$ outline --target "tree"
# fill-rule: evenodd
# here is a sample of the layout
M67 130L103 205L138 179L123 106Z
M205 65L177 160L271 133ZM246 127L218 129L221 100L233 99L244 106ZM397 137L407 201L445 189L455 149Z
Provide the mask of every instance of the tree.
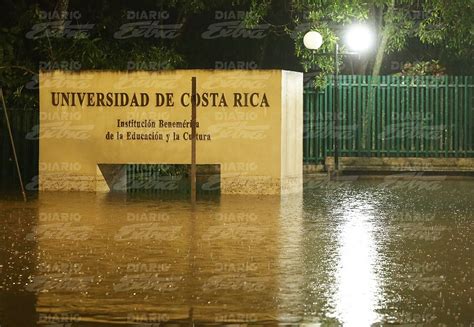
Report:
M359 58L353 73L379 75L385 56L389 54L399 52L406 48L409 42L414 40L426 46L437 47L450 56L472 58L473 54L474 31L472 27L472 18L474 14L474 3L469 0L371 0L367 1L355 0L308 0L298 1L291 1L292 22L286 27L287 32L294 36L295 46L295 53L306 71L316 66L320 68L322 76L332 73L334 65L333 57L316 55L310 50L305 49L302 43L302 37L308 30L315 29L322 34L325 41L320 52L332 52L336 42L341 40L344 29L353 22L365 22L371 26L375 32L377 41L375 50ZM262 6L260 1L253 0L249 22L255 24L265 17L271 5L265 2ZM433 51L438 57L442 54L438 51Z
M325 41L320 52L332 53L336 41L342 38L344 28L356 21L364 21L372 26L377 35L377 49L365 55L340 58L339 65L346 64L342 69L342 73L377 75L384 70L385 58L396 55L403 60L411 62L437 60L451 72L447 62L459 58L469 63L473 55L473 44L474 40L471 19L474 15L472 1L468 0L333 0L181 0L136 0L132 2L123 0L98 0L91 2L76 0L19 0L0 2L0 81L6 94L9 107L38 108L38 95L36 82L38 70L52 63L52 68L61 63L79 63L79 69L104 69L125 70L128 62L151 62L160 63L160 68L215 68L215 62L219 60L255 62L259 68L274 68L310 71L318 67L320 75L332 74L334 63L332 56L319 56L303 47L302 38L307 30L316 29L322 33ZM126 10L137 11L155 11L166 10L171 14L168 23L180 26L179 36L171 39L138 37L118 39L113 35L129 22L125 14ZM264 39L222 38L207 40L201 36L213 23L213 14L216 10L246 12L244 21L248 29L260 24L266 27ZM42 12L79 12L80 17L54 17L45 21L60 21L59 34L63 33L67 20L74 24L93 24L86 38L79 34L69 37L30 37L32 30L45 22ZM410 49L410 53L399 56L406 49Z

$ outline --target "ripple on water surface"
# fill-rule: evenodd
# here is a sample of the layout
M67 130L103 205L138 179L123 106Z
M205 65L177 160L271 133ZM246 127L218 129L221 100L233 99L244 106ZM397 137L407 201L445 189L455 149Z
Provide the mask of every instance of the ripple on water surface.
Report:
M445 181L427 184L399 184L387 181L320 182L306 188L303 195L283 197L265 196L226 196L200 201L195 210L183 199L130 198L117 194L69 193L42 193L26 204L12 200L0 200L0 270L1 326L22 326L66 324L78 325L124 323L148 326L165 322L198 323L265 323L286 322L354 326L396 324L469 325L472 319L472 229L474 210L473 182Z

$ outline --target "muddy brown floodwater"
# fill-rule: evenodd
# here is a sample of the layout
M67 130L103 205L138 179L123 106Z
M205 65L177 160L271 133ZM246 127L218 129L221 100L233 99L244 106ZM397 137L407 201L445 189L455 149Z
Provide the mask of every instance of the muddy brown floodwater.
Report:
M105 326L116 324L135 326L222 324L305 324L309 326L383 326L392 324L410 326L472 326L473 316L472 290L474 199L474 181L416 181L411 183L379 181L321 182L307 183L304 195L283 197L257 196L223 196L199 201L194 211L186 200L110 194L78 193L41 193L26 204L5 195L0 198L0 326Z

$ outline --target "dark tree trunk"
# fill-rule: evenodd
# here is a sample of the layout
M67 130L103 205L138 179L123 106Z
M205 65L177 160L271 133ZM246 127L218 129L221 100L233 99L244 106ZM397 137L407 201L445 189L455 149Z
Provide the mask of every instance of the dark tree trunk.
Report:
M375 58L374 65L372 71L372 76L376 76L380 75L381 68L385 54L389 36L392 30L393 26L389 23L385 22L385 26L383 26L383 11L380 9L379 18L380 16L378 25L381 32L381 36L379 45L377 49L377 53ZM386 15L391 15L394 9L395 5L395 0L392 0L387 9Z
M60 22L59 29L61 33L64 31L65 25L65 20L66 20L69 3L69 0L58 0L56 7L56 9L60 16Z

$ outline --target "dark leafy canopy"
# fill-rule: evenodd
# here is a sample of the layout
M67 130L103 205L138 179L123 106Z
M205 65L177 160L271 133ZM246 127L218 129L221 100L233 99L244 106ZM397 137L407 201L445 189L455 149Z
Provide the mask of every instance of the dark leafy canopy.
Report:
M373 72L378 52L382 59L381 73L399 73L407 62L439 60L440 66L447 66L447 73L466 73L466 68L472 69L474 31L472 21L474 6L472 0L374 0L370 1L348 0L175 0L99 0L91 1L69 0L2 0L0 7L0 82L6 93L9 107L37 108L37 74L39 69L117 69L218 68L276 68L311 71L320 70L322 75L333 71L333 58L316 55L302 46L302 37L307 30L316 29L322 33L325 41L320 52L332 52L335 41L341 38L344 28L353 22L364 21L372 25L380 41L385 33L387 41L366 56L341 59L341 68L344 73L368 74ZM162 24L178 24L179 32L172 38L152 37L116 38L116 32L129 22L126 11L143 12L166 12L170 15ZM70 37L31 37L32 30L41 23L57 21L57 17L41 17L46 14L63 10L80 14L69 17L71 24L89 24L93 26L85 36L80 34ZM209 39L202 36L216 21L216 12L225 14L223 21L241 20L245 27L263 31L262 37L222 37Z
M305 32L311 29L319 31L325 41L322 47L318 52L325 53L332 53L336 42L340 43L344 52L343 34L347 27L356 22L363 22L372 27L376 37L376 45L373 51L359 57L354 70L354 60L351 60L352 68L352 73L367 74L371 72L375 75L380 74L380 69L384 56L389 55L397 61L396 69L402 69L407 60L416 61L432 59L444 60L446 65L462 60L467 60L472 68L472 59L474 55L474 2L470 0L409 0L374 0L370 1L350 0L303 0L292 1L291 12L291 22L293 29L289 28L290 33L296 31L295 38L295 53L306 71L318 66L321 70L321 76L330 73L334 70L334 59L329 56L320 56L305 48L302 41ZM412 53L405 57L402 54L408 50ZM259 22L252 14L252 23ZM259 7L258 13L266 12ZM265 15L261 13L260 17L264 19ZM418 57L412 56L414 51ZM258 0L253 1L259 4Z

